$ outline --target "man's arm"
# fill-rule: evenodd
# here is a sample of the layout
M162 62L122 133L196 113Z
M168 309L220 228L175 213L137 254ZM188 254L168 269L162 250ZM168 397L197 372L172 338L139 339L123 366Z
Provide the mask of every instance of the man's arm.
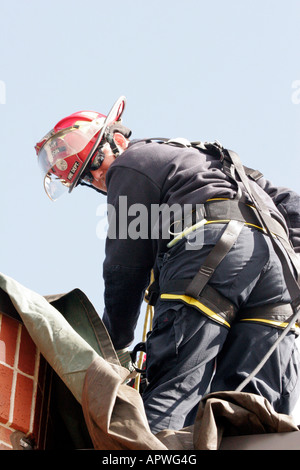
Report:
M103 267L103 274L105 286L104 298L105 302L105 308L103 319L116 349L122 349L129 346L134 338L134 333L140 312L145 290L149 285L151 270L154 264L156 255L155 242L151 240L151 205L159 203L160 193L159 189L147 176L128 168L119 167L111 169L108 181L108 201L109 207L113 208L109 225L108 237L106 241L106 254Z
M103 321L109 333L116 350L122 349L127 347L133 342L135 330L139 316L145 290L148 286L150 280L149 269L145 268L131 268L115 265L105 267L103 273L105 285L105 291L104 296L105 308L103 316Z

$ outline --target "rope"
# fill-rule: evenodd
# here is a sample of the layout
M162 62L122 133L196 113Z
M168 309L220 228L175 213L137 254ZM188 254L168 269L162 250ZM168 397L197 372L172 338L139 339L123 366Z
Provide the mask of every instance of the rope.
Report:
M144 299L147 304L144 323L142 338L142 341L145 342L147 337L147 333L152 330L152 325L154 312L154 308L153 306L148 304L148 303L145 297ZM141 351L140 351L137 365L138 369L142 369L145 353ZM139 391L140 383L140 373L138 373L135 379L134 388ZM152 270L151 274L151 278L150 283L146 292L146 297L150 285L151 285L154 280L154 275Z

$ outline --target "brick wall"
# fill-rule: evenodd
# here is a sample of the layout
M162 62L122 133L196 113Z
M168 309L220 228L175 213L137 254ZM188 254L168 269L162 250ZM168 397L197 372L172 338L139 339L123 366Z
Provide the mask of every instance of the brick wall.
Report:
M42 428L41 427L42 409L45 405L45 385L46 365L44 360L37 349L24 326L16 320L0 312L0 450L13 450L11 438L13 432L16 435L23 435L36 445L34 446L39 448L40 444Z

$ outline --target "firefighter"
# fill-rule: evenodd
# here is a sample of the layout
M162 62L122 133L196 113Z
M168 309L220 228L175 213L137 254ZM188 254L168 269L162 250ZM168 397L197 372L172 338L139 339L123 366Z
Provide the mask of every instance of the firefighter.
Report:
M120 97L107 115L86 111L75 113L61 120L36 146L39 164L44 174L44 188L53 201L64 191L71 191L79 185L87 185L107 196L109 223L103 269L105 309L103 319L117 351L124 351L132 345L142 302L153 269L156 278L149 292L155 308L152 331L148 335L146 344L147 360L147 386L143 393L145 409L151 430L155 433L167 428L176 430L193 424L200 399L209 391L234 391L275 342L292 314L292 299L284 277L283 266L276 252L281 240L297 257L300 252L300 196L287 188L276 188L260 173L244 167L250 186L264 203L264 213L272 225L275 242L265 229L240 179L235 174L229 161L229 153L217 142L192 144L184 139L154 139L130 140L131 131L123 125L121 117L125 107L126 98ZM299 396L299 357L296 342L299 324L295 323L257 375L252 378L243 391L265 396L277 412L290 414Z

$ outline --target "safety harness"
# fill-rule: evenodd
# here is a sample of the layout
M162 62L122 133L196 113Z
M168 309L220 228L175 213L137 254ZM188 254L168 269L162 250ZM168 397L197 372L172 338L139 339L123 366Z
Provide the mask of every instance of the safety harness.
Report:
M292 328L296 333L299 328L297 321L299 315L300 301L300 261L290 242L287 228L274 218L256 190L249 183L249 178L256 182L263 175L259 172L243 166L238 155L234 152L223 148L219 142L210 143L190 142L184 139L149 139L149 141L160 140L165 144L183 147L193 147L207 154L217 156L223 164L223 171L235 184L237 188L236 198L232 199L214 199L207 201L204 205L204 223L225 223L226 227L222 235L203 263L193 279L170 280L159 287L159 279L155 280L149 288L148 302L154 306L158 298L162 300L176 300L181 301L196 308L212 319L228 328L237 320L237 307L212 287L208 283L218 266L233 246L245 224L261 230L270 237L273 247L281 262L286 283L291 299L290 303L265 305L261 308L247 308L239 310L238 321L265 323L275 327L284 329L284 337Z

